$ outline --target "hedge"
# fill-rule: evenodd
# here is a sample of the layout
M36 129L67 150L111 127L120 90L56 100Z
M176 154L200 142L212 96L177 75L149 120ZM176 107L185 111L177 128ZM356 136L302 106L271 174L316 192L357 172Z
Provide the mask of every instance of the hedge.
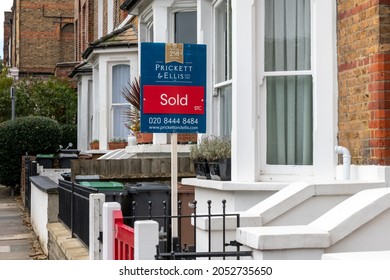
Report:
M13 187L20 183L21 165L21 157L26 154L33 155L40 153L55 153L59 146L62 137L62 133L58 122L46 117L22 117L16 119L13 121L7 121L0 124L0 183L4 185Z

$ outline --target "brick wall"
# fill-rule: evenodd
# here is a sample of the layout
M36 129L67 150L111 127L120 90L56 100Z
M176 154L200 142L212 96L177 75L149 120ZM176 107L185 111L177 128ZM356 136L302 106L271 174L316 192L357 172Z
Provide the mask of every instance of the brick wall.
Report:
M19 47L18 51L19 61L19 67L21 75L26 74L53 74L56 63L73 60L74 37L73 31L74 0L20 0L19 19Z
M107 35L107 31L108 29L107 30L108 25L107 27L108 17L108 6L106 5L108 5L107 1L109 0L103 0L103 36L106 35Z
M7 62L9 62L9 41L11 38L11 25L10 21L12 18L12 12L4 12L4 37L3 54L2 56L4 65L7 65Z
M339 144L351 150L353 164L379 164L390 165L390 99L387 93L390 88L390 55L389 50L390 36L390 11L390 0L338 0L338 63L339 95Z

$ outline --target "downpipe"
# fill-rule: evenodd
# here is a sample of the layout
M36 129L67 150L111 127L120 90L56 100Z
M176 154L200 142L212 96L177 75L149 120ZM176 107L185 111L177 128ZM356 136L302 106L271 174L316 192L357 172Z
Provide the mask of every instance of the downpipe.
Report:
M351 160L351 156L350 151L346 148L342 146L336 146L335 148L335 152L338 154L342 154L343 158L343 180L350 180L350 172Z

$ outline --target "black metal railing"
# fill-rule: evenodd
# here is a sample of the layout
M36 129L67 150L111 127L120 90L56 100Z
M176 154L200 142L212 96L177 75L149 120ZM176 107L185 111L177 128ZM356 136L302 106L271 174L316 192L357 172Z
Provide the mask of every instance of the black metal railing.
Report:
M25 165L25 206L29 213L31 213L31 185L30 178L31 176L35 176L38 174L37 171L37 162L32 160L31 160L30 156L26 156L24 157Z
M138 216L136 202L132 202L132 216L123 216L125 223L133 225L135 221L142 220L154 220L158 222L160 227L160 240L159 245L157 245L155 258L159 260L174 259L187 259L206 258L210 259L216 257L224 259L228 257L234 257L238 259L244 256L251 256L251 251L240 251L241 244L235 241L226 242L226 217L235 217L237 229L240 225L240 214L234 213L226 213L226 200L222 200L222 213L212 213L212 203L209 199L208 203L208 212L205 214L197 214L197 201L194 201L187 206L193 211L188 214L183 214L183 204L178 200L178 215L174 216L170 215L167 207L168 203L163 200L162 215L152 215L153 204L150 200L148 203L148 212ZM207 218L208 226L208 251L204 252L197 252L197 220L200 218ZM212 242L218 242L212 239L212 219L218 217L222 218L222 230L221 251L212 251ZM188 237L189 229L183 229L182 222L187 219L193 220L192 233L192 240L188 243L183 243L183 237ZM177 236L172 237L171 221L177 218ZM226 247L233 247L233 250L227 250Z
M71 231L72 237L76 237L82 241L88 248L89 245L89 194L98 192L98 190L93 188L82 186L72 182L63 180L59 180L58 194L59 196L59 213L58 217Z

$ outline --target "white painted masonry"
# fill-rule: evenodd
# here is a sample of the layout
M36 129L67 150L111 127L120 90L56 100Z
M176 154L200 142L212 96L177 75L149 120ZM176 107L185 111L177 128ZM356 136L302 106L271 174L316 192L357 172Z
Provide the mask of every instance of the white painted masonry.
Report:
M269 259L321 259L322 253L336 253L340 252L390 250L390 242L386 237L390 229L390 188L380 188L362 191L339 204L329 211L308 225L296 226L281 226L259 227L250 228L246 227L237 229L236 237L238 241L254 250L254 258Z

